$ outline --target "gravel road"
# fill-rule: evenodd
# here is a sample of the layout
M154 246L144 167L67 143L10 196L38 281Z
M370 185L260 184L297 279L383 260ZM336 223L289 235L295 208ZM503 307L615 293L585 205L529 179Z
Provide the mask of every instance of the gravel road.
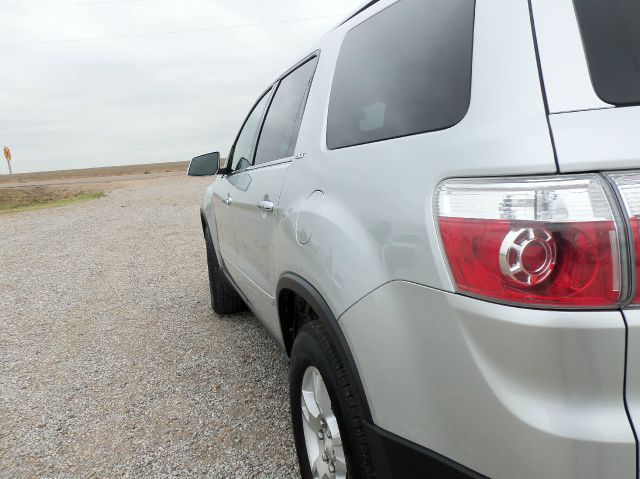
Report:
M251 314L218 317L210 310L205 258L198 208L203 191L210 180L181 177L132 182L101 199L60 208L0 216L0 477L149 477L298 478L289 420L286 359L265 330Z

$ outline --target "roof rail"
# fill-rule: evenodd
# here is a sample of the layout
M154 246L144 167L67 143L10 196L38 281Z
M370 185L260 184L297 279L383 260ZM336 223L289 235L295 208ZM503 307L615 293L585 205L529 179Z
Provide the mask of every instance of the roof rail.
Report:
M338 27L344 24L369 8L381 0L371 0L364 5L351 15L340 23Z

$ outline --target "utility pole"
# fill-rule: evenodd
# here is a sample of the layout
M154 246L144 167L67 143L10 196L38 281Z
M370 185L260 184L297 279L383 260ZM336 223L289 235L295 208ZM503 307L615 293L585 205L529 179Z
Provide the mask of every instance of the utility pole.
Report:
M12 157L11 152L8 146L5 146L4 149L4 155L6 159L8 165L9 173L12 177L12 172L11 163Z

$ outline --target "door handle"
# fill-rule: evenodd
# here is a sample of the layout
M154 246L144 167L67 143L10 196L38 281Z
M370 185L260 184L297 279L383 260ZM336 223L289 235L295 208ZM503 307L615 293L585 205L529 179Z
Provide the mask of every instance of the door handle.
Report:
M232 203L232 199L229 195L222 201L227 205L231 205Z
M257 206L260 210L267 212L272 212L274 207L274 206L273 202L266 200L260 200L262 201L258 201Z

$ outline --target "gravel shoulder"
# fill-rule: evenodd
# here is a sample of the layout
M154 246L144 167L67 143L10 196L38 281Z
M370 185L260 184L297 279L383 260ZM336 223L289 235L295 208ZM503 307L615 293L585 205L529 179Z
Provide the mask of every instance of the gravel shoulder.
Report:
M175 177L129 183L108 193L105 198L70 206L0 216L0 477L149 477L298 478L289 420L286 359L263 327L251 314L218 317L210 310L204 246L197 207L210 179Z

